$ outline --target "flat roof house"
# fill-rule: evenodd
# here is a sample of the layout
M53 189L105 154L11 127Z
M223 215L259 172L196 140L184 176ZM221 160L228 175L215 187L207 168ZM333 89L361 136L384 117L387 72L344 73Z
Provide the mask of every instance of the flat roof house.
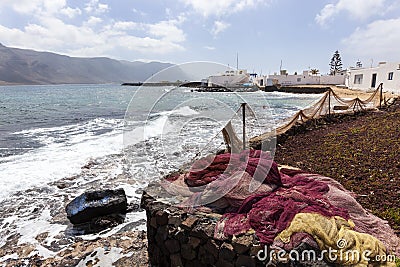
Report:
M357 68L351 67L348 71L346 81L346 85L351 89L357 89L367 91L373 90L377 88L381 82L383 85L383 90L394 93L400 93L400 63L394 63L380 62L377 67L365 68Z
M301 74L288 74L286 70L282 70L280 74L269 75L265 76L260 76L255 80L259 87L271 86L278 84L282 86L310 85L345 85L345 77L346 71L343 71L335 75L318 75L320 74L313 75L311 71L306 70Z

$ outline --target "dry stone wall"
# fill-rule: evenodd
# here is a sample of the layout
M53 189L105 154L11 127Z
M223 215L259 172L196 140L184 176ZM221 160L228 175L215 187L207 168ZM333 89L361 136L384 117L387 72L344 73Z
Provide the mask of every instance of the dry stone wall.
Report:
M245 234L241 236L222 241L214 238L214 233L215 225L222 215L216 214L208 214L199 212L193 213L188 212L173 206L158 202L144 191L142 199L142 207L146 210L147 216L147 229L149 261L152 266L242 266L266 266L262 262L257 259L257 253L263 248L258 243L254 234Z

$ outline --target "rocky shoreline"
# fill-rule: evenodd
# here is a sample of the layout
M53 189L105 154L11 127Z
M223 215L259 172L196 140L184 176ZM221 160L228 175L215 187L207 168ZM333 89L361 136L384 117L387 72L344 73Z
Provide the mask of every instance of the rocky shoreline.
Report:
M0 221L0 266L93 266L97 263L101 266L147 266L147 245L145 213L139 208L141 190L137 183L123 168L123 156L118 154L101 159L92 160L82 168L81 173L64 179L25 191L16 193L1 202ZM124 188L128 198L129 211L126 215L122 224L95 234L84 234L80 229L73 227L66 217L65 206L75 197L88 190L99 189L112 189L117 187Z
M136 181L122 167L124 164L122 155L116 155L100 160L94 160L83 166L81 173L43 186L20 192L1 202L3 208L0 212L0 266L92 266L99 264L105 266L148 266L148 251L145 214L139 207L142 191L135 185ZM395 104L387 110L334 118L312 125L305 125L295 128L292 134L279 139L275 159L278 163L292 166L331 177L339 181L348 189L358 194L357 200L366 208L376 215L387 220L399 236L400 230L400 190L398 172L400 165L399 157L400 145L400 104ZM83 235L68 222L65 212L65 207L69 201L86 190L93 188L115 188L119 186L126 189L131 211L126 216L124 223L114 228L106 230L97 234Z

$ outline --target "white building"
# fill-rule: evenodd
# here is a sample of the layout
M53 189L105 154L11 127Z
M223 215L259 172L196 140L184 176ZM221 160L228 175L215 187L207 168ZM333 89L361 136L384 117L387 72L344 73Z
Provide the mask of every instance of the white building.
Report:
M313 75L310 71L306 70L301 74L295 74L291 75L286 73L286 71L281 71L280 75L275 74L266 76L261 76L256 79L256 82L260 87L276 85L286 86L299 85L344 85L346 76L344 72L334 75Z
M400 63L392 63L380 62L377 67L365 68L350 68L347 75L346 81L346 85L351 89L357 89L366 91L376 89L382 82L384 91L395 93L400 93Z
M234 70L230 69L232 70L228 70L221 74L210 76L208 79L208 84L210 87L214 85L219 85L228 86L226 87L232 86L249 83L250 81L250 74L245 70Z

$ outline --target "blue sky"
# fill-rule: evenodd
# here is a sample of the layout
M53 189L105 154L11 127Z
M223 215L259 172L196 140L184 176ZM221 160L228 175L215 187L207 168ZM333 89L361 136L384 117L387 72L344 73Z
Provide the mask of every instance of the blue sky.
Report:
M280 65L290 73L316 67L323 73L328 72L330 59L336 49L340 51L344 67L353 66L360 59L364 66L374 65L381 61L400 62L400 1L392 0L205 0L65 0L0 0L0 42L7 46L33 49L83 57L107 56L115 59L157 61L180 63L195 61L212 61L236 67L236 54L239 53L239 67L260 73L269 74L279 71Z

